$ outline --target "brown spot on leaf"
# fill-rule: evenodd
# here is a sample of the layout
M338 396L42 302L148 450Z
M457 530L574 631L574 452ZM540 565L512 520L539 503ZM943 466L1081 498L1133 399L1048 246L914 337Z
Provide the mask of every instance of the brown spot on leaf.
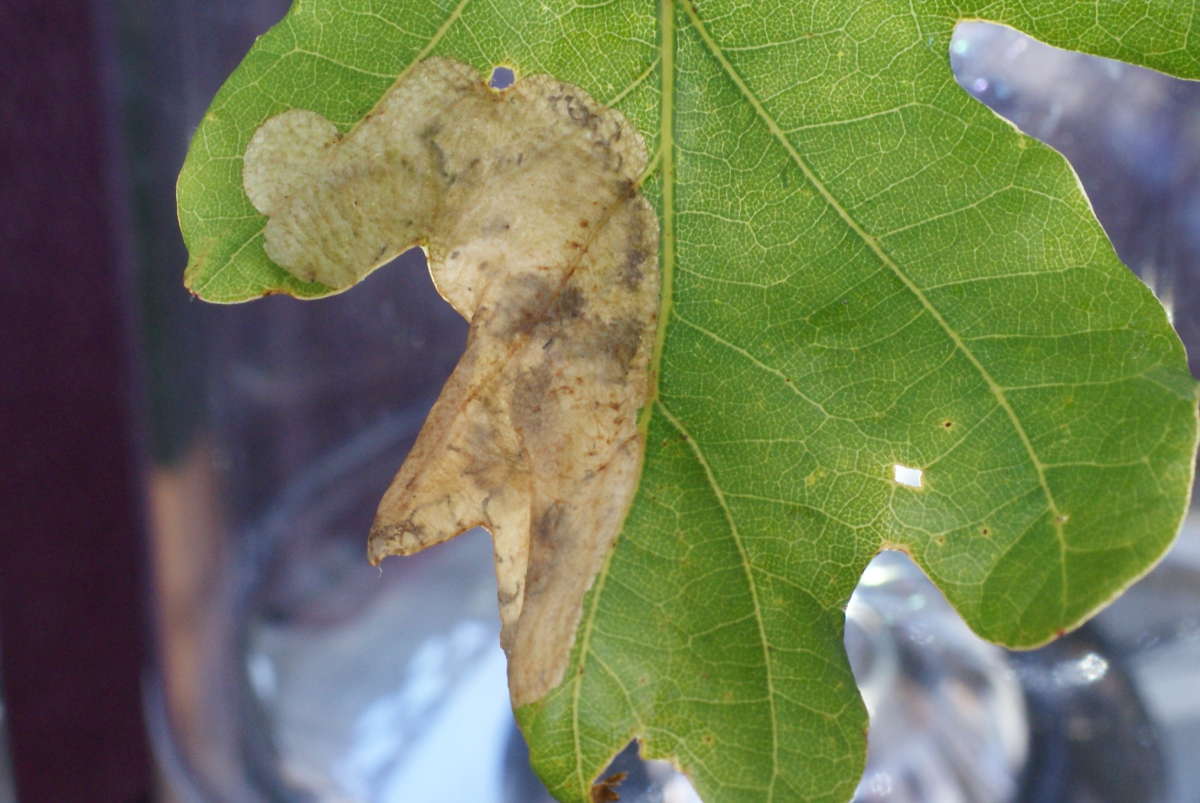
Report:
M641 250L636 248L627 252L625 258L621 275L622 284L630 290L635 290L642 280L643 276L642 266L648 255Z
M533 535L536 541L543 544L554 545L560 538L567 511L567 505L556 501L549 506L538 518L533 527Z
M582 313L586 305L584 297L578 287L570 286L557 296L551 304L550 308L547 312L547 320L557 322L567 319L578 318Z
M509 319L507 335L528 335L540 326L550 332L556 330L566 322L581 316L586 306L586 301L582 292L577 286L571 285L561 288L553 280L542 278L539 274L525 273L511 280L513 284L506 294Z
M602 332L599 345L617 365L622 373L626 371L640 348L644 328L640 322L632 319L622 319L613 322L605 327Z
M590 803L610 803L620 800L620 796L616 789L627 777L627 772L617 772L594 784L590 791Z
M543 362L527 370L517 377L513 387L511 404L513 425L522 433L527 428L540 428L547 423L542 416L554 379L552 365L548 360Z

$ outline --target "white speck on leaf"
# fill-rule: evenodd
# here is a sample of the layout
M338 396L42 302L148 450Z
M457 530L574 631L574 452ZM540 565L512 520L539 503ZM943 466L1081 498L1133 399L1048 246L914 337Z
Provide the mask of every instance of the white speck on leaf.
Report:
M893 479L898 484L913 488L921 488L923 473L921 469L909 467L896 463L893 467Z

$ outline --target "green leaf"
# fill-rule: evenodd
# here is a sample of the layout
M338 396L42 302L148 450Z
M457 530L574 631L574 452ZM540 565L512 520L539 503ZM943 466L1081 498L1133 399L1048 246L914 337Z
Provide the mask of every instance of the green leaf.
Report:
M970 3L863 0L739 3L711 0L577 4L490 0L447 2L304 0L258 42L218 95L196 135L179 182L180 221L191 256L186 283L207 300L231 303L278 291L314 298L330 289L298 282L265 258L260 217L241 190L241 157L252 134L267 118L291 108L312 109L348 131L411 64L436 54L467 62L485 74L497 63L570 81L622 112L641 131L656 161L643 187L661 223L662 341L641 484L617 546L587 596L566 680L546 696L517 710L539 773L561 801L583 801L609 758L635 736L646 755L676 760L709 803L848 799L862 769L866 720L842 648L843 608L865 564L883 547L909 552L978 633L1007 646L1033 647L1080 623L1151 567L1169 546L1186 509L1197 436L1195 392L1180 343L1150 292L1118 262L1064 158L999 119L958 87L950 71L947 48L956 21L981 18L1010 25L1052 44L1125 60L1191 78L1200 77L1200 47L1191 42L1200 12L1173 0L1034 0ZM919 489L894 481L897 464L922 470Z

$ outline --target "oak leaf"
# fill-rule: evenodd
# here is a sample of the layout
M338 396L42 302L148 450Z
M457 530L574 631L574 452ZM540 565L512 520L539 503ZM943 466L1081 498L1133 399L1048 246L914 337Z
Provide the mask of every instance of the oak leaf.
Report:
M339 290L403 245L397 225L425 242L435 273L450 270L453 244L486 240L442 229L507 221L516 210L479 198L487 213L383 221L317 248L297 222L290 238L272 233L277 206L313 183L312 154L348 144L432 57L470 63L477 85L494 63L513 66L517 93L566 84L588 112L641 135L652 155L645 167L614 167L649 202L642 286L647 297L657 254L659 337L614 337L630 361L619 403L626 412L646 402L638 428L610 417L596 440L632 472L632 505L617 493L568 576L582 597L564 666L516 689L517 712L539 773L560 799L586 802L606 762L634 736L647 756L674 759L710 803L848 799L863 763L865 716L842 649L843 607L864 565L883 547L907 550L979 634L1010 646L1035 646L1078 624L1150 568L1171 542L1186 508L1197 435L1194 384L1162 307L1116 258L1065 160L996 117L955 85L948 61L949 38L959 19L993 19L1052 43L1200 78L1200 53L1191 39L1200 11L1170 0L985 2L858 0L747 4L713 0L576 4L305 0L261 40L214 101L180 177L181 224L192 256L185 281L203 298L230 303L277 291L310 298ZM381 509L372 548L408 550L475 521L490 521L501 557L521 560L520 527L563 534L557 511L595 510L600 486L579 475L549 483L538 460L516 459L533 424L519 424L517 389L533 387L538 345L574 337L548 372L593 377L622 363L586 347L594 338L566 334L573 309L598 333L620 319L562 277L564 232L597 214L554 218L549 284L484 315L477 304L480 257L511 246L479 245L460 285L439 274L440 289L473 322L472 344L426 430L473 449L511 485L480 475L438 512L411 502L439 498L418 478L471 467L426 437ZM420 143L421 120L448 114L440 97L423 96L405 124L425 160L413 186L444 185L470 168L445 143L471 134L445 128ZM263 125L302 129L305 144L266 170L292 182L259 193L247 148ZM638 198L591 178L602 208L637 217ZM579 199L566 184L550 184L543 196L521 195L533 215L561 192L574 213ZM511 310L529 310L529 338L484 343L482 332L525 326ZM505 642L520 645L527 610L506 602ZM599 245L579 240L613 292L621 287ZM350 221L349 195L331 190L321 206ZM357 255L347 273L317 257L342 248ZM473 513L495 490L503 515ZM631 298L630 319L649 327L653 316ZM484 421L485 438L455 429L457 421ZM630 459L628 431L646 445L644 461ZM502 581L502 595L519 591L517 570ZM484 363L502 366L493 385L482 380ZM514 258L508 266L524 276L533 263ZM580 412L556 397L556 416ZM610 223L603 232L634 231L634 224Z

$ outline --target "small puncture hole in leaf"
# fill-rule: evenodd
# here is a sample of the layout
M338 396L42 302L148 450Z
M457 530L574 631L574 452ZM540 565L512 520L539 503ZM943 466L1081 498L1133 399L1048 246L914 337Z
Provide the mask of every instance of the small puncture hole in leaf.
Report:
M493 70L488 84L492 89L503 90L509 87L514 83L515 77L514 71L510 68L502 66L496 66Z
M896 483L909 487L916 488L922 488L922 470L898 464L893 465L893 476Z
M944 429L949 430L954 427L954 422L950 420L944 420L941 425Z

